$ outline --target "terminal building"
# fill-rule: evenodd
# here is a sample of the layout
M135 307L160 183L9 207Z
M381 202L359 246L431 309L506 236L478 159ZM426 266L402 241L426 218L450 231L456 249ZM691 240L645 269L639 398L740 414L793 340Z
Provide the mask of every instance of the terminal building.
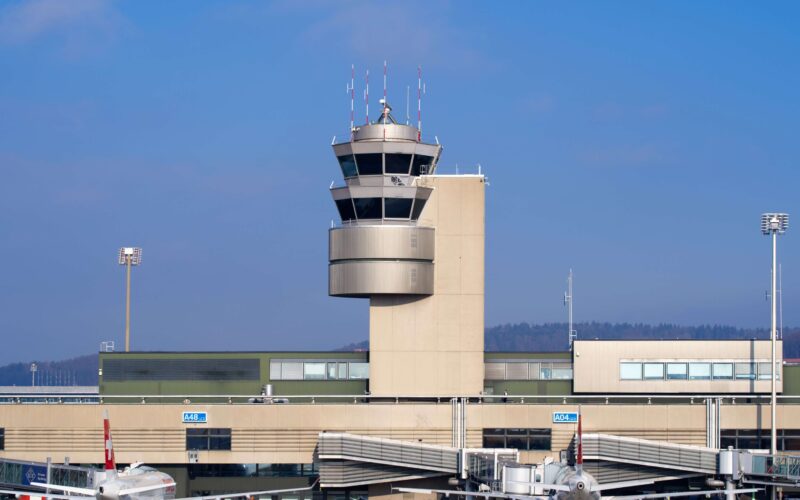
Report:
M778 451L800 453L800 365L779 356L773 367L769 340L666 340L618 341L578 340L565 352L484 352L485 178L481 175L442 175L436 171L443 147L436 141L424 142L417 127L396 123L387 104L376 121L353 128L351 137L332 145L344 182L330 189L341 223L329 230L329 295L369 301L369 351L358 352L100 352L98 393L78 397L0 392L0 461L68 461L74 465L103 462L102 411L109 410L117 460L122 463L144 462L175 477L179 496L316 485L315 490L282 496L291 499L318 497L337 499L394 495L397 486L446 488L457 471L457 450L506 449L522 464L538 464L548 457L569 460L577 424L555 416L580 409L586 434L661 442L665 446L711 449L770 449L770 388L773 369L777 377ZM624 461L605 468L599 459L594 474L614 481L651 475L652 467ZM652 488L687 487L695 480L677 463ZM203 422L185 420L184 413L203 415Z

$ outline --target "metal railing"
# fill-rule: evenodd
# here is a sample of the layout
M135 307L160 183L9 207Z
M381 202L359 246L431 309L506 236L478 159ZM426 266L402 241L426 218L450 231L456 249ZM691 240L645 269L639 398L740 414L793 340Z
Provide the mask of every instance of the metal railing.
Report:
M589 405L627 404L638 405L645 404L660 405L671 404L704 405L707 399L720 399L723 404L767 404L770 400L770 395L726 394L682 394L678 395L606 394L580 395L452 395L430 396L406 395L336 394L257 395L235 394L228 395L212 394L143 394L113 395L101 394L89 396L71 397L60 394L32 394L28 395L0 396L0 404L193 404L197 403L212 404L417 404L449 404L453 398L464 398L468 404ZM777 397L779 404L800 404L800 395L784 395Z

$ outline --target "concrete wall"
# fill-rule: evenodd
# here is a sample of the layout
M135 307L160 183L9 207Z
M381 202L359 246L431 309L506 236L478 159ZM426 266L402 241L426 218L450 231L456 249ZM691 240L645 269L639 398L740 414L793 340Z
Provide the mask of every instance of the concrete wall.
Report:
M600 393L604 394L629 393L653 394L660 393L712 394L729 393L770 393L770 380L666 380L662 381L646 380L620 380L620 361L689 361L693 360L738 361L758 360L769 361L771 354L770 341L724 340L717 341L689 340L623 340L618 342L610 341L574 341L574 393ZM782 341L778 341L776 348L777 363L782 364ZM783 376L776 385L778 393L782 391Z
M109 410L117 460L121 463L140 461L152 464L178 464L187 462L185 436L187 427L220 427L232 429L232 449L228 451L199 451L199 463L311 463L320 431L335 431L444 445L451 445L452 412L449 402L438 404L413 403L245 405L162 405L150 404L110 405L0 404L0 427L5 428L5 449L0 451L0 457L25 460L43 461L49 456L58 462L66 455L75 463L99 463L103 457L102 411ZM585 431L701 445L705 443L705 404L581 404ZM552 452L523 452L523 459L532 463L566 448L576 426L572 424L553 424L553 411L576 411L578 406L570 404L523 404L516 401L508 404L473 403L467 407L467 447L481 447L484 428L552 428ZM769 406L738 402L721 406L721 429L769 429ZM800 404L779 405L777 420L779 428L800 429ZM208 411L209 422L205 424L181 424L181 411Z
M377 395L414 395L479 394L483 387L484 311L484 272L485 184L483 176L425 176L418 180L419 184L435 189L420 216L419 225L436 227L434 295L421 298L398 296L377 296L370 299L370 392Z

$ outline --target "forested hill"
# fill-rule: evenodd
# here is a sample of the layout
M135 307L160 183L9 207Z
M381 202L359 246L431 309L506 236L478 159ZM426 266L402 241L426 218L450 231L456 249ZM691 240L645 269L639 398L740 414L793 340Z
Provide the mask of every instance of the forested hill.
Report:
M36 361L37 366L36 377L36 385L52 386L61 385L69 385L90 386L98 384L98 354L92 354L60 361ZM20 363L7 364L0 367L0 386L30 386L32 381L31 363Z
M578 339L624 340L647 339L687 339L710 340L741 339L770 339L769 329L744 329L728 326L713 325L693 326L683 326L667 324L655 325L620 323L576 323L574 327L578 335ZM566 323L552 323L533 325L526 323L501 325L485 329L485 350L490 351L520 352L540 351L544 352L565 350L567 343L567 333L568 327ZM784 328L784 358L800 358L800 328Z
M605 340L622 339L705 339L709 340L730 339L769 339L769 329L743 329L727 326L698 326L690 327L666 324L656 325L593 322L575 324L579 339L601 339ZM567 347L567 323L536 324L520 323L503 325L487 328L485 334L485 350L491 352L543 352L564 351ZM37 385L98 385L98 368L97 353L61 361L38 361ZM14 363L0 367L0 386L31 385L30 363ZM800 358L800 328L784 328L784 358ZM368 350L368 341L363 341L345 346L336 351Z
M574 328L578 333L578 339L600 339L604 340L623 339L703 339L710 340L733 339L769 339L769 329L744 329L728 326L711 325L697 326L682 326L667 324L655 325L620 323L593 323L575 323ZM567 333L568 327L566 323L555 323L537 324L520 323L494 326L485 330L485 350L491 352L545 352L562 351L567 348ZM784 328L784 357L789 358L800 358L800 328ZM340 351L363 350L368 349L368 341L363 341L342 347Z

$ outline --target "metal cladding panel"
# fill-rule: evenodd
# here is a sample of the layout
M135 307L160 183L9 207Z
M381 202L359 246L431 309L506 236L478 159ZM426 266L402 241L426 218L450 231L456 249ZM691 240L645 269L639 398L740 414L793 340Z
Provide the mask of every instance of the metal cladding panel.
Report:
M326 488L335 487L339 488L403 480L407 480L445 475L447 473L411 469L380 464L341 460L330 460L321 462L319 466L320 476L320 486Z
M625 437L600 434L589 434L583 436L583 443L584 457L588 460L612 461L680 471L694 471L708 473L715 473L717 469L717 449ZM574 451L574 439L570 447Z
M378 140L382 141L389 140L396 140L417 141L419 133L418 129L410 126L397 124L372 124L359 127L354 131L353 135L354 141L371 140Z
M434 273L434 266L433 262L417 261L384 261L358 260L332 262L329 266L329 295L334 296L357 297L368 297L372 295L388 294L393 295L433 295Z
M363 259L381 259L422 260L433 261L435 246L435 229L431 227L380 225L382 226L357 226L336 228L329 231L329 261Z
M670 474L662 468L647 467L635 464L622 463L618 463L607 461L601 461L597 462L586 462L583 469L592 476L598 483L603 484L616 482L646 480L666 480L669 478L677 476L686 476L687 474L682 471L676 471L676 474Z
M444 473L455 473L458 468L458 450L454 448L410 442L338 433L324 433L319 436L318 453L323 462L328 459L353 461L389 465L413 470L436 471Z

